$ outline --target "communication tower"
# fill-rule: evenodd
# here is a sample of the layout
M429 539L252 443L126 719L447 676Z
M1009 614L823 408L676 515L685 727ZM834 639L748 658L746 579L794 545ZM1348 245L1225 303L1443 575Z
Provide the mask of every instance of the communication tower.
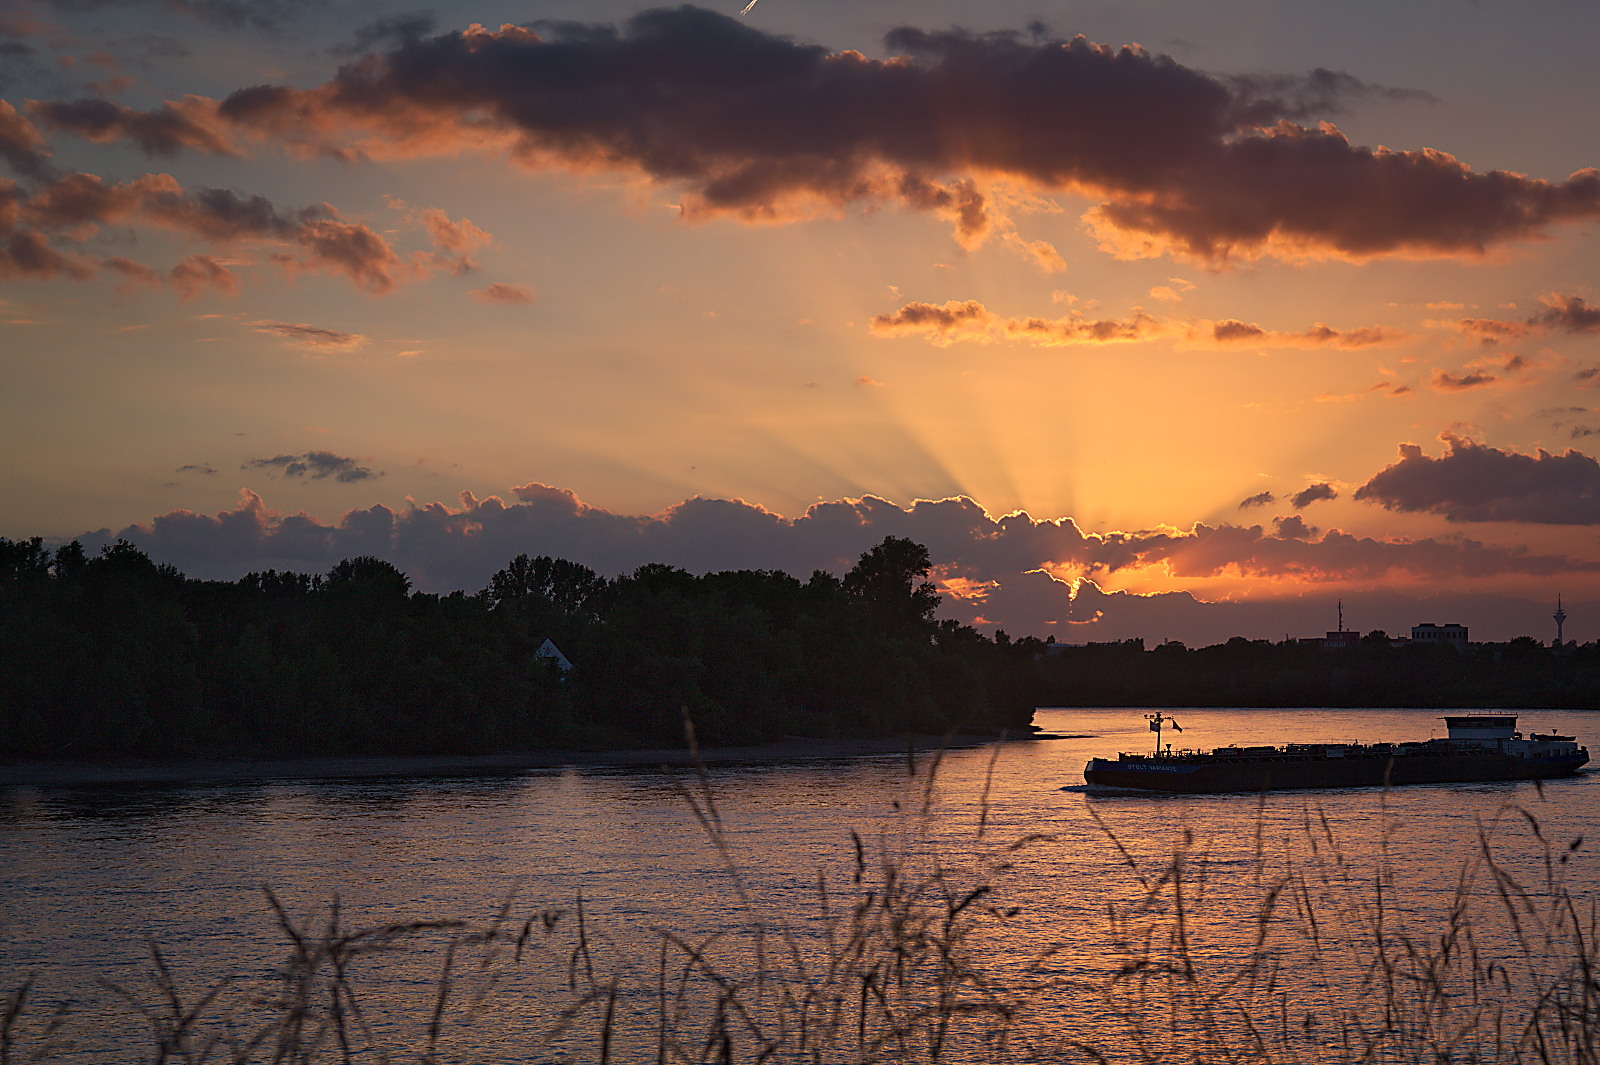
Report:
M1563 625L1567 615L1562 606L1559 594L1557 608L1553 616L1557 626L1557 635L1555 646L1559 650L1563 645Z

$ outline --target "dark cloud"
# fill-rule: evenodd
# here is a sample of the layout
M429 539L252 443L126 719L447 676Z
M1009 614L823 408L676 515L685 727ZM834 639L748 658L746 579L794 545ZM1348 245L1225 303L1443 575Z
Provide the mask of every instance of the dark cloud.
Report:
M978 341L1017 340L1043 346L1063 346L1140 341L1162 337L1177 337L1189 346L1231 345L1249 343L1264 347L1318 347L1359 348L1392 342L1405 334L1378 326L1340 332L1319 322L1311 329L1293 333L1266 330L1256 325L1231 319L1213 323L1158 318L1135 306L1125 318L1093 319L1075 311L1059 318L1003 316L992 311L976 300L951 300L939 305L915 300L892 312L875 315L869 322L870 331L881 336L918 335L941 346L964 340Z
M1583 170L1560 182L1508 172L1477 172L1442 151L1374 148L1352 144L1334 127L1298 125L1311 114L1394 93L1324 69L1303 77L1222 80L1146 50L1035 36L896 29L885 38L891 58L880 60L775 37L722 14L686 6L640 12L621 25L552 23L405 37L387 52L362 57L319 87L256 86L235 92L217 106L216 117L244 133L335 155L447 153L476 148L495 135L528 167L633 171L680 189L685 214L766 221L889 202L949 218L964 243L975 244L1003 220L986 186L997 178L1041 190L1081 193L1105 199L1088 217L1107 249L1121 255L1175 254L1212 261L1263 255L1370 257L1390 254L1476 257L1495 244L1538 236L1554 223L1600 218L1600 170Z
M1572 449L1558 456L1540 449L1533 455L1504 451L1447 433L1440 436L1447 449L1440 458L1429 458L1417 444L1401 444L1399 461L1381 470L1356 491L1355 499L1378 503L1389 510L1436 513L1455 523L1499 521L1544 524L1600 525L1600 461Z
M258 237L293 238L299 228L326 213L325 208L309 208L285 216L263 195L244 196L229 189L205 188L187 193L171 175L149 173L127 183L107 182L93 174L73 173L45 185L23 204L22 218L41 229L54 230L141 220L179 230L209 241L224 241Z
M433 32L438 21L431 12L417 11L382 17L357 28L349 41L329 48L331 54L342 56L355 56L363 53L380 43L391 41L409 41L424 37Z
M945 302L942 306L912 301L893 313L875 315L870 322L870 330L879 335L922 335L934 343L944 345L962 339L987 341L999 339L1021 340L1044 346L1062 346L1137 341L1161 335L1163 327L1156 319L1136 307L1126 319L1091 319L1076 313L1064 318L1006 317L995 314L975 300Z
M269 458L254 459L244 465L241 469L280 469L286 477L308 477L315 480L331 478L343 483L362 481L383 475L361 465L355 459L336 455L327 451L316 450L299 455L280 455Z
M1600 307L1591 306L1581 296L1559 293L1550 293L1541 298L1544 310L1526 318L1517 320L1467 318L1456 323L1463 332L1477 337L1486 344L1555 332L1578 334L1600 332Z
M1549 329L1575 334L1600 332L1600 306L1591 306L1582 297L1553 293L1541 299L1547 309L1529 320Z
M365 225L332 219L316 219L302 224L295 233L295 239L309 253L306 259L298 261L288 256L282 261L291 268L302 266L327 266L343 272L359 287L376 294L388 292L395 287L401 260L386 238Z
M1314 540L1319 530L1307 524L1300 515L1292 515L1273 518L1274 536L1281 539Z
M1338 492L1328 483L1316 483L1309 486L1292 496L1289 501L1296 510L1303 509L1314 502L1338 498Z
M0 178L0 236L11 235L11 275L44 278L64 274L82 279L93 271L53 247L45 232L70 244L85 227L140 223L171 229L220 247L243 242L263 242L298 246L299 255L275 251L270 258L290 272L327 271L344 274L354 285L372 294L388 293L406 278L423 275L435 268L452 268L455 260L436 256L406 262L383 235L365 225L338 219L327 205L282 212L266 198L215 187L187 191L169 174L146 174L128 183L107 182L93 174L73 173L48 182L30 195ZM193 255L173 270L171 277L180 294L190 297L206 286L232 291L231 279L213 258Z
M1240 509L1269 505L1277 501L1275 495L1269 491L1264 491L1239 501L1238 509Z
M82 281L94 276L94 265L81 257L61 254L36 233L28 230L5 231L4 226L0 224L0 279L11 280L19 279L44 280L61 277ZM0 184L0 215L3 215L5 188Z
M1365 82L1346 72L1317 68L1306 75L1237 75L1224 78L1237 99L1236 110L1243 124L1268 125L1282 119L1301 120L1343 113L1354 105L1376 100L1386 101L1438 103L1438 98L1424 90L1384 87Z
M249 27L260 30L278 30L297 20L312 7L312 0L43 0L46 4L59 10L73 12L93 11L112 8L150 7L174 13L208 24L230 29Z
M33 101L29 108L47 128L70 132L98 144L125 138L149 155L170 156L187 149L218 155L231 155L235 152L204 107L193 101L181 105L168 101L157 110L139 111L103 98L88 98L71 101Z
M1432 380L1432 385L1437 391L1450 392L1459 392L1495 384L1499 379L1496 375L1479 371L1462 374L1455 374L1442 370L1437 370Z
M50 152L44 139L35 126L8 102L0 98L0 156L18 177L43 181L50 173Z

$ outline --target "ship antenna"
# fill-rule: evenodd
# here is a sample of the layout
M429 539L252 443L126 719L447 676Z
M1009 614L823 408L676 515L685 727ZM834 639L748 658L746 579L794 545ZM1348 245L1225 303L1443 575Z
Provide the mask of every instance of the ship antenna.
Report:
M1174 719L1165 716L1158 710L1156 713L1143 715L1149 723L1149 729L1157 733L1155 756L1160 758L1161 752L1161 733L1163 724L1169 724L1177 731L1183 731Z

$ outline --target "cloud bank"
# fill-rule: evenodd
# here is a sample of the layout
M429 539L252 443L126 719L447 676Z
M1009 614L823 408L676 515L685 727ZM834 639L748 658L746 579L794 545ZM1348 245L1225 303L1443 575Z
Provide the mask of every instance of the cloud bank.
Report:
M1246 578L1275 583L1303 610L1353 586L1439 582L1455 584L1502 577L1569 577L1579 582L1600 580L1600 563L1463 539L1379 539L1311 528L1298 515L1276 518L1270 526L1197 523L1190 528L1085 534L1071 519L1040 520L1023 513L992 517L970 498L923 501L904 508L872 496L816 504L791 519L742 500L694 497L654 515L626 515L591 506L567 490L534 482L513 488L506 499L462 493L459 502L355 509L333 522L271 510L260 495L246 489L235 508L210 515L180 510L113 532L109 529L84 537L90 545L121 537L192 575L226 579L268 568L321 572L347 556L374 555L394 562L426 591L478 590L516 554L564 557L608 574L626 573L647 562L663 562L697 572L740 568L779 569L802 577L817 569L841 574L884 536L908 537L928 546L947 598L945 616L1041 635L1073 626L1077 641L1139 634L1120 626L1135 618L1246 618L1252 611L1209 611L1187 591L1151 597L1101 590L1109 577L1158 569L1165 578ZM354 480L377 475L351 459L323 452L255 459L250 466L300 477ZM1270 628L1204 632L1204 639L1282 634ZM1295 610L1271 607L1267 596L1256 610L1260 617L1289 618ZM1203 634L1173 622L1162 635L1194 640ZM1327 627L1320 618L1309 625L1311 632Z
M368 53L319 86L257 85L202 106L189 99L140 115L73 100L39 107L39 120L91 137L123 135L153 150L231 151L254 139L342 157L505 150L528 168L628 172L679 189L685 215L773 222L853 206L891 204L948 218L965 245L1009 228L995 190L1001 184L1098 198L1086 219L1106 250L1125 257L1171 254L1209 262L1258 257L1478 256L1495 244L1538 237L1554 224L1600 218L1600 170L1585 169L1557 182L1506 171L1480 172L1438 149L1393 150L1352 144L1336 127L1301 123L1394 91L1327 69L1302 76L1219 78L1142 49L1033 35L896 28L885 37L883 60L769 35L726 15L688 6L645 11L620 24L560 22L425 35L419 22L387 50Z
M38 129L10 104L0 100L0 155L24 181L0 178L0 280L88 280L103 269L124 282L162 284L162 275L150 266L121 256L97 258L87 243L104 227L127 226L160 228L216 249L248 250L288 273L340 273L358 288L374 295L388 294L400 284L439 272L462 273L473 268L468 255L493 239L465 218L455 222L435 207L415 211L396 201L390 205L406 213L407 223L426 232L433 248L403 256L390 237L364 223L346 220L328 203L283 210L264 197L222 188L185 189L172 174L149 173L128 181L109 181L95 174L59 172ZM138 113L105 101L89 100L68 105L34 102L33 110L98 141L125 135L153 154L171 154L180 148L221 142L215 134L191 135L176 110ZM174 265L164 278L185 301L210 290L232 296L238 288L233 272L212 255L197 253ZM184 113L201 109L191 100Z

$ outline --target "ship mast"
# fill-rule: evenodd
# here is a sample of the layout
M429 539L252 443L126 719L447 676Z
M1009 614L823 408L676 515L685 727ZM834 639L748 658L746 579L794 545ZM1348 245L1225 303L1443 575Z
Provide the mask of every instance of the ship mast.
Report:
M1161 739L1162 726L1169 723L1175 731L1183 731L1174 718L1165 716L1159 711L1154 714L1148 714L1144 715L1149 724L1149 729L1157 734L1155 753L1155 757L1160 757L1162 748Z

